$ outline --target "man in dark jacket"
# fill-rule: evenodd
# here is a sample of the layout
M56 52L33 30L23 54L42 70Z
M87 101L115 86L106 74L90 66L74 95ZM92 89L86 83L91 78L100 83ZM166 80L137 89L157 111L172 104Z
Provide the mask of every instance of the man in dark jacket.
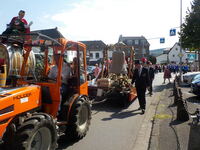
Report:
M153 89L152 84L154 79L155 73L153 66L152 68L152 64L149 60L147 63L147 67L149 74L149 79L150 83L149 81L149 87L148 92L149 90L149 95L152 96L152 93Z
M145 113L146 101L145 95L147 87L149 87L149 76L148 69L145 68L141 65L139 60L136 60L135 63L135 69L133 73L132 84L135 83L135 85L136 89L139 102L140 108L138 108L142 110L142 114L144 114Z

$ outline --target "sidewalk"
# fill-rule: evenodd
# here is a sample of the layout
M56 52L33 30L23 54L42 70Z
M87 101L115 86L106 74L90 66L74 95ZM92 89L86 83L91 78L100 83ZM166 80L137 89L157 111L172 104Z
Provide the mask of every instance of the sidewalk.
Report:
M181 122L176 120L177 112L177 106L173 106L174 101L173 90L172 92L173 87L173 84L167 84L165 89L162 93L156 107L155 114L152 121L153 122L152 129L150 137L148 149L151 150L200 150L200 122L197 126L192 124L192 120L190 117L190 120L185 122ZM183 95L183 99L186 99L188 106L188 112L193 113L199 105L196 105L191 98L193 94L188 94L188 88L181 88Z

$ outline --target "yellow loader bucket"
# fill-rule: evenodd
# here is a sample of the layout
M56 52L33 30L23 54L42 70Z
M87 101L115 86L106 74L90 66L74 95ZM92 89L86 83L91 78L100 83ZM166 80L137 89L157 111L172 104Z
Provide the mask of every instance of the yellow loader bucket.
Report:
M7 74L6 71L7 73L6 69L6 65L2 65L0 68L0 87L5 87L6 83Z

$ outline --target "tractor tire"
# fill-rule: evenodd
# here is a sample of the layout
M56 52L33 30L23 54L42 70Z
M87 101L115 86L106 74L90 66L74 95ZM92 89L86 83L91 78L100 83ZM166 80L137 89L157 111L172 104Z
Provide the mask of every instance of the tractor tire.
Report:
M91 107L87 100L86 101L84 97L77 99L73 105L70 113L69 122L67 126L67 129L65 133L67 136L67 138L74 140L78 140L84 137L89 129L91 118Z
M14 144L13 142L14 148L16 150L55 150L57 147L57 140L58 136L57 135L56 126L54 122L53 121L52 116L51 118L48 114L42 113L35 113L30 117L25 120L22 125L17 128L17 131L15 137Z

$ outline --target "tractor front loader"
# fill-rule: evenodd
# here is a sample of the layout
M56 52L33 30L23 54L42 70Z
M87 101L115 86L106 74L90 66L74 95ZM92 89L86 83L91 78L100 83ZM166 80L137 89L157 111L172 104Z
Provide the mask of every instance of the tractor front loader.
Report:
M2 46L18 47L21 51L23 55L23 62L20 68L20 74L10 76L11 82L0 88L0 141L2 149L15 150L55 150L58 146L57 141L60 136L65 135L75 139L80 139L85 136L89 128L91 117L91 106L88 97L88 88L86 70L86 47L83 43L69 41L63 38L53 39L50 37L37 33L22 35L4 35L0 36L0 40L3 39L4 43ZM64 63L67 63L71 67L72 74L67 82L67 87L64 92L62 88L62 72L64 68ZM41 57L36 57L41 59L37 60L36 68L29 68L29 55L35 48ZM53 59L52 59L54 55L59 55L59 62L57 68L57 76L54 80L48 77L49 70L55 65L56 65ZM65 93L66 97L61 97L61 90Z

